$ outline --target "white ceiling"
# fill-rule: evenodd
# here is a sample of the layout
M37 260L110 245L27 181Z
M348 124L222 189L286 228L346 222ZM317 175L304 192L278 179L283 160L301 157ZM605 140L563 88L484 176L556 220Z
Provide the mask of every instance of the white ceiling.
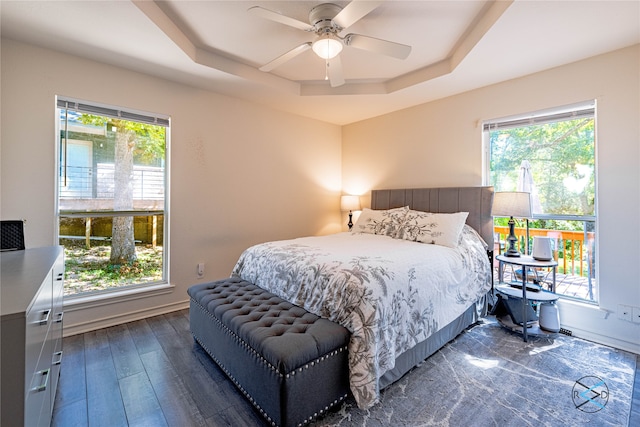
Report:
M386 1L345 31L393 41L412 46L412 51L405 61L346 46L340 56L347 84L333 89L324 79L326 65L310 49L269 73L261 72L258 68L300 44L314 39L313 34L249 14L246 9L258 5L306 23L312 7L327 1L192 1L180 0L158 1L18 1L0 0L0 27L2 36L199 87L325 121L342 125L565 64L610 51L640 43L640 0L610 1L529 0L503 1L436 1L430 0ZM331 1L344 8L350 1Z

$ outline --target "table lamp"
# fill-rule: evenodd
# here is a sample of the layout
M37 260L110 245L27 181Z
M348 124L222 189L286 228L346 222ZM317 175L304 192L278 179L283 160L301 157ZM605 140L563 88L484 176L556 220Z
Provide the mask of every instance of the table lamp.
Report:
M341 198L341 211L349 211L349 220L348 225L350 231L353 227L352 216L354 210L361 210L360 200L360 196L350 195L342 195Z
M520 254L516 246L518 240L515 235L514 228L515 224L514 217L521 218L531 218L531 206L530 193L526 192L495 192L492 209L492 216L510 217L508 224L509 226L509 236L507 237L508 247L506 251L503 255L510 257L519 257Z

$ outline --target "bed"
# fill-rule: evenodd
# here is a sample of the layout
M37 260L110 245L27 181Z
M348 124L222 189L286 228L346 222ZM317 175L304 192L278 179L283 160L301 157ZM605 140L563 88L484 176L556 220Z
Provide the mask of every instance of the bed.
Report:
M448 188L373 190L371 194L371 210L365 209L351 232L262 243L246 249L236 263L231 275L252 283L317 315L340 324L349 330L349 382L351 391L359 408L369 408L378 401L381 390L401 377L486 313L486 297L491 288L491 259L493 244L492 187L455 187ZM464 216L456 236L455 232L460 216Z

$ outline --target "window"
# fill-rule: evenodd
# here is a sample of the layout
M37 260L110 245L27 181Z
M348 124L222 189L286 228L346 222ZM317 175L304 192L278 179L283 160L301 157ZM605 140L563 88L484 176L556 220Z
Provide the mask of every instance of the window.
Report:
M65 250L66 271L64 297L163 283L167 281L166 231L167 227L167 144L170 120L166 117L68 99L57 98L57 115L59 122L56 140L59 146L58 169L58 192L57 203L59 226L59 241Z
M595 101L538 113L487 121L483 126L485 150L485 182L495 187L495 191L525 191L531 194L533 218L520 224L515 230L520 239L520 252L530 253L534 235L551 237L554 258L558 261L558 271L556 292L565 296L597 303L598 296L595 277L596 257L594 241L596 229L595 111ZM502 242L508 233L507 218L495 218L496 233ZM535 275L532 280L545 281L545 277ZM497 250L502 251L501 243Z

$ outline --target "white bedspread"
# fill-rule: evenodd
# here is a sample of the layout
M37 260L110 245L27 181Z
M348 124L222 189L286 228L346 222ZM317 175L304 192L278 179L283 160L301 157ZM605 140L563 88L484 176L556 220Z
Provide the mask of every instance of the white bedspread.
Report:
M368 408L377 402L379 395L378 378L394 366L396 357L455 319L490 289L490 268L484 244L474 231L466 225L457 249L369 234L345 233L264 243L248 248L240 257L232 274L255 284L311 312L341 324L351 332L349 347L350 388L360 408Z

